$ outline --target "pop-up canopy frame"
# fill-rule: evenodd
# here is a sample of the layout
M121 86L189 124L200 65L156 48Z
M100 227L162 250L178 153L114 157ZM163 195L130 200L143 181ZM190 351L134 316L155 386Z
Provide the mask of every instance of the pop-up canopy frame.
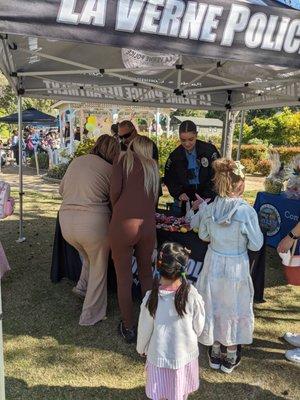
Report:
M300 25L299 0L236 0L55 0L47 1L25 0L0 0L0 67L18 96L19 134L22 139L22 96L49 98L71 101L94 101L114 104L162 107L226 110L228 129L229 112L248 109L298 105L300 98L299 68L300 64ZM20 199L22 204L22 165L20 161ZM0 381L1 395L4 400L4 386ZM21 217L20 222L20 241L23 240Z

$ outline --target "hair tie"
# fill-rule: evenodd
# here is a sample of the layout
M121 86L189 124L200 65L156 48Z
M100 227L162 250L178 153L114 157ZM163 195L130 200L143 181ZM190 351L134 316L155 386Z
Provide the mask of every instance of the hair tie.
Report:
M155 274L155 278L159 280L160 280L161 276L160 271L157 269L156 268Z

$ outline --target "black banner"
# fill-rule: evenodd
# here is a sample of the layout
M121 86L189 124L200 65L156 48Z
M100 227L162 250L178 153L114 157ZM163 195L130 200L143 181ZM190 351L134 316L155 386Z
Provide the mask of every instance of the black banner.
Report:
M4 33L46 37L54 39L77 41L166 52L188 54L218 59L233 59L251 62L300 67L300 12L289 8L280 7L278 2L278 7L256 5L245 2L222 0L193 1L177 0L56 0L49 1L22 0L0 0L0 31Z

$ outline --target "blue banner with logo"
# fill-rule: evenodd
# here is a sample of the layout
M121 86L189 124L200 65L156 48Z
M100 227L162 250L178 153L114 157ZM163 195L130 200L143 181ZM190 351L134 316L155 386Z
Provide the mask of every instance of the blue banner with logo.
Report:
M282 238L286 236L296 225L300 219L300 200L296 200L287 198L285 192L278 195L264 192L258 192L254 207L258 214L261 227L267 238L267 245L274 247L276 247Z

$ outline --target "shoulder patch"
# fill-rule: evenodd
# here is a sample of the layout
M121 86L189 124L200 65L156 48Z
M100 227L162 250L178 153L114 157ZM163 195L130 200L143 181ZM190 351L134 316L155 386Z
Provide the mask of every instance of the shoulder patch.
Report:
M217 159L218 159L218 153L217 152L213 152L212 157L211 155L211 160L213 160L213 161Z

